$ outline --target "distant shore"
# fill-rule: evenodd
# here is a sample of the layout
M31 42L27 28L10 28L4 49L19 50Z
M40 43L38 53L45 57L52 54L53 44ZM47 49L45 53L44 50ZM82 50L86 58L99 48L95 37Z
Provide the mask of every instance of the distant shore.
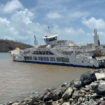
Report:
M32 96L27 97L23 100L22 101L8 102L7 105L105 105L105 70L101 69L100 70L90 71L85 73L80 76L80 79L77 79L72 81L68 83L65 83L58 87L53 89L47 89L43 94L37 93Z
M16 48L18 48L23 49L32 47L33 46L23 43L10 40L4 40L0 39L0 52L9 52L7 51L14 50Z

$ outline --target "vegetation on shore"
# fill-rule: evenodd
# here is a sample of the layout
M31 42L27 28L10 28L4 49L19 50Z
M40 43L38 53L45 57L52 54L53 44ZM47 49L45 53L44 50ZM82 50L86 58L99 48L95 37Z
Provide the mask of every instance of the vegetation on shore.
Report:
M7 52L11 50L15 50L13 49L18 48L23 49L33 47L31 45L25 44L23 43L10 40L4 40L0 39L0 52Z

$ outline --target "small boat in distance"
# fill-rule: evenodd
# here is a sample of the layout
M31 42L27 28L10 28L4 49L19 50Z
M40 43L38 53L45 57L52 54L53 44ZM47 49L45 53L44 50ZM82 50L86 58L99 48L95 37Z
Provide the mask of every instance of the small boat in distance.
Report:
M97 31L98 30L94 29L94 42L93 44L81 45L81 46L76 44L73 42L69 40L58 40L58 34L52 34L44 36L43 38L46 44L44 45L38 45L38 41L37 41L36 37L34 37L35 41L35 46L31 48L28 48L24 50L17 49L12 51L13 59L13 61L22 62L32 63L47 64L58 65L62 65L78 67L89 67L96 68L105 67L105 46L100 44L99 35L98 37Z

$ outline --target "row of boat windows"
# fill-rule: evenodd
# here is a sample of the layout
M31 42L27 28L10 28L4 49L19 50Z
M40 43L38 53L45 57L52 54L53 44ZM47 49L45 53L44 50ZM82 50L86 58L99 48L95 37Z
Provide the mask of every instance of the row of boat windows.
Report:
M45 39L47 41L53 41L57 40L57 37L53 37L55 38Z
M25 55L24 60L32 60L45 61L51 61L64 62L69 62L69 58L57 57L58 58L52 57L34 57L26 56Z
M54 55L52 52L48 51L34 51L33 54L40 55Z

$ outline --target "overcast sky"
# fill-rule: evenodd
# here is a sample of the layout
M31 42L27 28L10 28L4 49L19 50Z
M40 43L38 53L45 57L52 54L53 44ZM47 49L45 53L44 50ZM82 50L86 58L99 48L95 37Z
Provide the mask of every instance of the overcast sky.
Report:
M7 39L15 40L27 43L33 44L33 38L34 34L36 35L39 40L39 43L43 43L43 39L42 38L47 32L47 27L50 26L50 30L55 33L59 33L59 39L68 39L80 44L93 42L93 29L97 27L98 32L101 42L105 44L105 0L0 0L0 38Z

